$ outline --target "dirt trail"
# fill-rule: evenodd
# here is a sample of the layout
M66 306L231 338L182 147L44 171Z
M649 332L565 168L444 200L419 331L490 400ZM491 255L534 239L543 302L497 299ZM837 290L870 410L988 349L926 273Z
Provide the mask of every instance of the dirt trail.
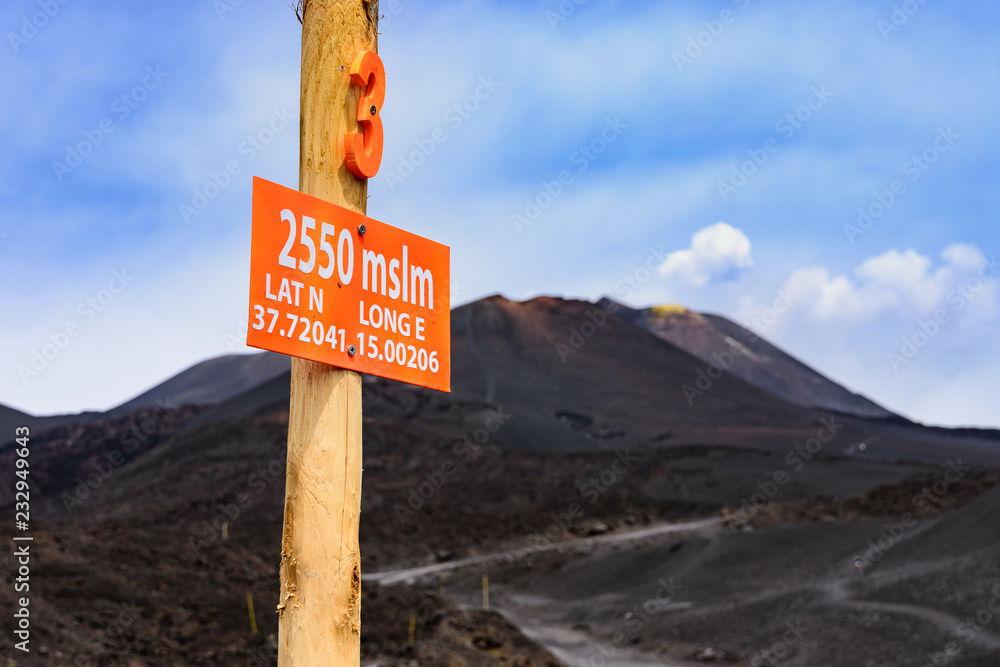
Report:
M473 565L477 565L505 560L509 562L522 558L530 554L561 550L588 550L594 546L629 542L671 533L700 531L720 525L723 521L717 517L702 520L672 524L663 524L646 528L586 538L561 541L535 547L522 547L448 562L402 569L362 574L362 581L373 581L386 585L418 579L432 575Z
M663 524L635 530L592 537L551 543L543 546L513 549L449 562L395 570L363 574L362 581L374 581L384 585L413 581L433 575L474 565L480 565L505 560L509 562L533 553L563 550L588 551L595 546L626 543L674 533L695 532L707 532L714 544L717 529L723 522L719 517L673 524ZM518 627L525 636L547 649L568 665L589 664L593 658L606 667L686 667L692 663L672 661L668 662L660 658L651 658L627 649L617 649L609 656L605 655L591 636L584 632L559 624L544 622L540 616L527 613L519 606L500 603L493 608Z
M544 647L568 665L602 665L606 667L687 667L693 663L670 661L660 658L652 658L627 649L617 648L609 650L606 642L600 642L604 647L604 652L596 641L588 634L565 626L547 623L534 616L529 615L505 605L495 609L509 621L519 627L524 635L536 643Z
M854 576L853 557L844 561L843 569L836 569L820 580L776 587L748 593L727 601L706 605L680 601L668 611L680 611L698 616L724 612L742 606L779 598L793 592L813 590L823 595L814 603L817 607L828 606L909 616L932 624L949 636L954 636L964 620L948 613L924 606L857 599L865 590L851 585L861 581L875 586L938 568L922 563L874 571L860 579ZM597 643L587 632L570 627L546 612L559 606L558 601L539 598L532 601L516 594L496 600L494 608L522 630L525 636L548 649L567 664L588 664L593 657L608 667L657 667L684 666L692 663L672 661L623 649L609 656L602 654ZM720 517L696 521L661 525L619 533L552 543L536 548L518 548L444 563L366 574L361 578L385 584L408 582L451 570L501 561L512 562L533 553L556 551L577 552L583 557L596 546L630 542L675 533L700 533L709 541L708 550L718 548L719 528L724 522ZM1000 638L984 628L966 642L993 651L1000 650ZM938 567L950 567L956 563L937 563Z
M852 597L846 588L852 579L848 577L825 582L815 588L827 594L827 602L839 606L912 616L934 624L948 635L954 635L958 627L964 623L962 619L932 608L915 605L859 600ZM976 632L972 640L966 642L991 650L1000 649L1000 638L985 630Z

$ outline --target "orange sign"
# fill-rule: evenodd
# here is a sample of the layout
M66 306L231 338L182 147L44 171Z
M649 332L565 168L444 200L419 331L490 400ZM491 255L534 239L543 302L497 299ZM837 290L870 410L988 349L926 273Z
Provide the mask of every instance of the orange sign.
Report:
M435 389L450 392L450 248L315 197L254 176L249 317L247 345Z

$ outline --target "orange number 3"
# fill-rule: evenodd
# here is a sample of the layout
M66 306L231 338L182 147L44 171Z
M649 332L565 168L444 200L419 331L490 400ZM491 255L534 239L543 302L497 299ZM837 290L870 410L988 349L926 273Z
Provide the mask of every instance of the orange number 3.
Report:
M345 135L346 166L357 178L371 178L379 171L383 150L383 126L380 114L385 95L385 72L383 63L377 53L369 50L361 53L355 58L350 67L350 75L352 83L366 87L360 99L357 115L361 133L349 133Z

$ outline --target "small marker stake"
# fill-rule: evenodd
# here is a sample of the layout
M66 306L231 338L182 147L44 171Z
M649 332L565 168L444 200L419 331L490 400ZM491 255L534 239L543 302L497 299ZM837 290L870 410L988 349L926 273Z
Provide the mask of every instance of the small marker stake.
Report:
M252 633L253 635L257 635L258 633L255 617L252 595L252 593L248 591L246 595L251 627Z
M489 611L489 585L488 576L484 575L482 578L483 592L483 611Z
M415 633L415 614L411 614L409 621L408 640L409 645L412 646L414 645Z

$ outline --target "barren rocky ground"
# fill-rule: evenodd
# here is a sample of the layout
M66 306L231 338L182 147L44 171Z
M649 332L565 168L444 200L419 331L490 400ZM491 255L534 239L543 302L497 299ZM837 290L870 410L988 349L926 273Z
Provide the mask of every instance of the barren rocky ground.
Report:
M494 297L454 311L455 392L448 395L366 377L361 541L363 564L362 649L366 665L693 665L995 665L1000 658L999 599L1000 435L991 431L929 429L894 416L872 418L878 407L829 386L815 394L858 409L859 415L794 403L753 383L754 368L723 375L691 405L681 387L705 367L704 359L634 321L615 315L564 364L555 349L599 304L542 299L520 304ZM265 374L242 373L236 390L228 379L234 360L189 378L179 377L166 386L205 393L217 379L226 399L207 405L174 405L156 388L130 410L41 422L32 440L32 654L4 651L9 665L271 665L276 661L279 544L282 521L288 382L277 364L256 362ZM14 562L6 556L0 603L12 609ZM681 343L706 330L700 322L671 324ZM767 372L772 384L797 367L787 361ZM490 611L482 610L482 576L490 577ZM9 471L14 454L0 446L0 466ZM253 598L257 633L251 631L247 594ZM13 500L5 487L0 500L8 510ZM854 558L864 559L864 576L855 571Z

